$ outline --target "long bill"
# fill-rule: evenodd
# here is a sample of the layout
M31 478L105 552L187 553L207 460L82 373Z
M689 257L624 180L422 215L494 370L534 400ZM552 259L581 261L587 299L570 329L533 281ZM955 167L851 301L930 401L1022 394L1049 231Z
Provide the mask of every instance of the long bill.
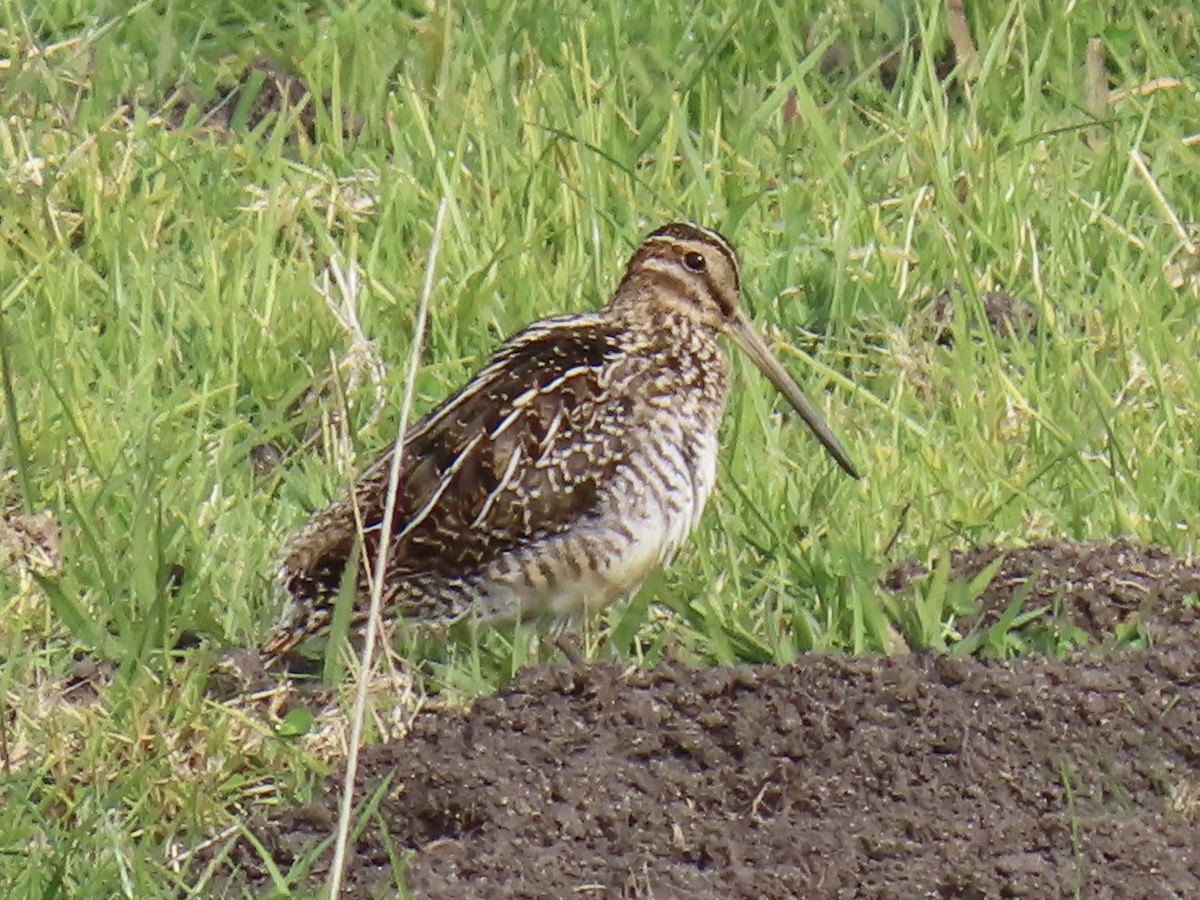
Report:
M797 383L770 350L746 317L743 311L738 310L729 326L731 335L759 369L783 395L842 469L854 478L861 477L845 450L824 420L815 406L807 397Z

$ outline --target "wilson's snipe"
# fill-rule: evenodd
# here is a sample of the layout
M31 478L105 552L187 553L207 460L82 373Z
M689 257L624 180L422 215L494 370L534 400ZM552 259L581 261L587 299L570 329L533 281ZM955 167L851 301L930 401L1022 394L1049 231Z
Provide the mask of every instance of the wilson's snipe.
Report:
M722 236L704 227L675 223L652 232L635 252L613 297L600 312L537 321L504 344L484 370L407 433L395 519L386 529L382 521L392 451L382 454L349 493L315 516L287 545L280 577L292 600L279 627L262 648L272 658L327 630L346 569L361 545L372 559L383 533L391 543L383 597L386 618L445 624L472 616L485 624L536 618L563 619L594 612L635 591L652 570L669 560L695 525L715 482L718 427L728 393L729 363L717 336L727 332L792 404L844 471L858 477L847 455L815 409L753 329L740 306L740 270L733 246ZM357 565L357 625L366 617L369 564ZM357 503L365 533L355 528Z

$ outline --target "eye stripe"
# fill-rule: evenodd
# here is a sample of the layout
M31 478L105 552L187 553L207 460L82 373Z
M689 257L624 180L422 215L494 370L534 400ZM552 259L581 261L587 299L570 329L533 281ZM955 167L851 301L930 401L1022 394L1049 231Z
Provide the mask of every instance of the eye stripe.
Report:
M677 222L663 226L648 235L643 244L643 249L651 244L665 244L675 248L681 253L687 252L688 248L700 244L715 249L725 256L734 274L736 286L739 290L741 286L740 265L736 251L732 243L718 232L698 225Z

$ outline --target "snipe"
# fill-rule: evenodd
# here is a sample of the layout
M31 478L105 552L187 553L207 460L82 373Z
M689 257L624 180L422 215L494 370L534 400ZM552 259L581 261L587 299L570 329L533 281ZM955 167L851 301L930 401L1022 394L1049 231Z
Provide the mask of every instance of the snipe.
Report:
M407 433L394 521L382 523L391 449L375 461L349 493L318 514L288 544L279 575L292 600L278 628L261 649L274 658L328 629L340 584L358 552L372 560L383 534L391 542L383 596L384 617L422 623L450 623L471 616L484 623L549 618L559 620L593 612L635 591L652 570L670 560L697 522L715 483L718 428L728 393L729 363L718 337L729 334L792 405L841 467L857 478L853 463L813 406L752 327L740 305L740 267L732 244L714 230L675 222L652 232L633 255L610 302L598 312L552 318L534 323L503 345L484 369ZM357 565L356 626L366 617L370 564ZM365 526L361 536L356 526L355 503Z

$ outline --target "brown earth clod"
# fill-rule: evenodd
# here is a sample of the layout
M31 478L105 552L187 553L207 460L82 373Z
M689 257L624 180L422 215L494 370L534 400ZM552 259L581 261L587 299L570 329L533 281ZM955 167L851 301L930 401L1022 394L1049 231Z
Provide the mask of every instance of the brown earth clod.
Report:
M351 896L386 895L399 862L408 888L424 898L591 896L640 897L900 897L1200 896L1200 750L1200 644L1186 628L1182 639L1068 661L1036 657L1000 663L928 653L889 658L807 656L792 665L695 669L672 663L650 672L611 665L529 668L498 696L481 699L468 711L430 710L417 716L405 740L366 748L360 762L357 797L379 805L352 849L348 883ZM1011 552L981 608L1000 609L1022 573L1042 592L1046 559L1056 560L1077 594L1090 579L1094 621L1106 597L1119 608L1150 591L1154 607L1187 609L1195 572L1180 561L1130 544L1060 544ZM341 785L335 775L311 803L262 817L248 825L284 872L332 832ZM232 847L233 884L252 891L269 885L266 867L249 840ZM1127 574L1088 572L1088 556L1129 566ZM327 875L327 851L299 887L309 891ZM960 571L987 564L983 551L957 559Z

